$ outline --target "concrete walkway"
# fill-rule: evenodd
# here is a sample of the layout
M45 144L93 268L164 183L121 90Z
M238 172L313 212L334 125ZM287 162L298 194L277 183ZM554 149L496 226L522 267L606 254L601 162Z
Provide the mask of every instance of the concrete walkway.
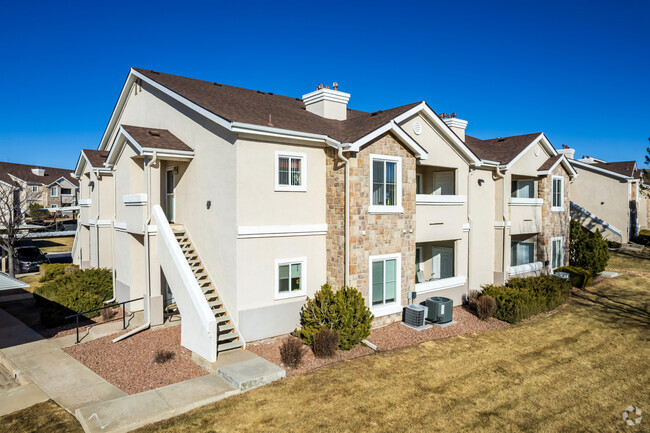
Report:
M58 404L71 413L82 406L113 399L126 395L125 393L61 350L58 346L47 340L5 311L0 308L0 356L11 362L20 373L26 376L45 393Z

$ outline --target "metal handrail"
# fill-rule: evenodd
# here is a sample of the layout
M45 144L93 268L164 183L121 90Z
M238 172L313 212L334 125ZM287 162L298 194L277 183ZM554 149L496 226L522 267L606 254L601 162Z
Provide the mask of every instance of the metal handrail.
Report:
M144 297L139 298L117 303L112 303L103 307L67 316L63 319L67 320L71 318L76 317L76 344L80 343L79 336L79 317L88 313L99 311L109 308L113 308L120 305L122 306L122 312L123 330L126 329L126 325L125 306L126 304L144 299Z

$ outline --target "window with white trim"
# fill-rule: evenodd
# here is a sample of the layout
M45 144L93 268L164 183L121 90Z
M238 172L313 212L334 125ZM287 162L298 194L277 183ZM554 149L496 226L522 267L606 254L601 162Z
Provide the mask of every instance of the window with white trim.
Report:
M58 197L58 188L57 186L53 186L50 191L51 195L51 197Z
M535 262L534 257L535 250L534 246L534 242L513 242L511 246L511 266L515 266L533 263Z
M68 188L61 188L61 194L64 195L72 195L72 189Z
M522 179L520 180L512 180L512 184L511 191L512 192L511 197L516 198L535 198L534 184L534 180L530 179Z
M416 262L416 272L418 272L423 270L423 251L422 247L416 247L416 256L415 254Z
M373 308L383 307L389 304L393 304L399 302L399 289L400 285L399 276L399 257L394 254L389 256L378 256L371 259L371 304Z
M551 243L551 268L555 269L563 266L563 240L562 236L557 238L552 238Z
M289 298L291 297L302 296L306 294L306 283L305 279L306 271L306 258L298 258L294 259L275 260L276 276L276 280L275 284L276 290L276 299Z
M369 207L369 212L379 212L402 213L401 200L402 189L401 186L401 158L397 157L381 155L370 155L371 162L370 165L371 203Z
M56 204L52 204L50 207L53 209L57 209L58 207L58 205Z
M423 194L422 175L423 174L416 174L416 194Z
M39 187L36 185L32 185L31 189L32 191L32 193L38 193L39 191Z
M276 151L276 164L275 183L276 191L306 191L306 154L294 152L286 152Z
M564 210L563 205L563 197L564 177L554 176L552 178L552 211L560 211Z

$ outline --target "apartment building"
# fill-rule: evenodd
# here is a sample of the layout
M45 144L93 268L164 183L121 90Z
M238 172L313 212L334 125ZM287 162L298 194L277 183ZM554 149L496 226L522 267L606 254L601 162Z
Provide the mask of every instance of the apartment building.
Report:
M131 309L143 309L151 325L162 323L164 311L180 311L182 344L207 360L215 360L217 352L245 346L245 342L288 333L298 326L300 308L326 281L336 287L346 284L360 289L379 326L399 320L410 293L416 292L417 302L434 295L448 296L458 305L469 290L514 276L540 274L566 263L568 235L568 192L575 173L563 155L558 155L543 133L485 141L465 136L466 120L436 114L425 101L370 113L348 108L349 94L323 85L299 99L135 68L130 71L98 149L82 151L74 174L80 181L81 212L73 259L83 267L113 268L115 294L118 301L145 297Z
M567 156L571 164L580 175L573 185L571 197L571 212L572 218L580 222L587 228L593 231L600 230L606 239L620 243L628 243L633 236L637 235L640 228L646 228L648 223L648 197L641 191L640 180L641 171L637 169L636 161L625 161L609 162L588 156L578 159L574 159L575 149L565 146L557 151Z
M18 201L23 205L23 212L27 211L30 204L35 203L39 204L45 208L56 209L77 205L78 182L73 176L71 170L56 168L13 163L0 162L0 184L6 187L12 186L19 189Z

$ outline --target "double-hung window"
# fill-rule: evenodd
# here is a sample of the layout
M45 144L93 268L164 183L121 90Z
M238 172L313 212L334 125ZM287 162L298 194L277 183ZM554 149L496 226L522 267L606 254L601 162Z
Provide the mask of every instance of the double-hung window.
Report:
M370 165L371 203L369 207L369 212L374 213L401 213L403 210L401 204L401 158L397 157L381 155L370 155L371 163Z
M400 286L400 266L401 260L399 254L389 254L391 255L370 256L370 305L371 309L376 316L391 314L401 311Z
M558 237L556 238L552 238L551 243L552 250L551 253L551 268L554 269L563 266L563 237Z
M511 247L511 266L516 266L533 263L534 261L534 242L514 242Z
M563 196L564 178L557 176L553 176L552 181L552 211L560 211L564 210L563 205L564 205L563 200Z
M275 191L306 191L307 178L306 153L276 151Z
M30 188L32 189L32 193L38 193L39 189L40 188L36 185L34 185Z
M276 299L288 298L291 297L302 296L306 294L306 258L302 258L275 260L276 276Z
M52 186L50 191L51 195L51 197L58 197L58 186Z
M534 198L534 180L530 179L523 180L512 180L512 192L511 197L516 198Z

